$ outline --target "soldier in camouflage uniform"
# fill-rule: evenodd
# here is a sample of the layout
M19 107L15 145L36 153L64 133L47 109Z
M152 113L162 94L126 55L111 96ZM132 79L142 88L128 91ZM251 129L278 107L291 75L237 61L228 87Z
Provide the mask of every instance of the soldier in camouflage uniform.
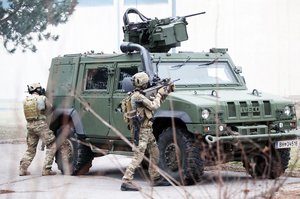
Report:
M132 160L129 166L128 166L122 179L123 182L121 186L121 191L136 191L139 189L132 184L133 176L136 169L141 163L143 159L146 149L148 150L150 157L149 174L152 181L152 186L166 186L170 185L168 181L161 177L157 170L151 165L158 163L159 155L159 150L155 138L153 134L152 123L152 118L154 110L160 107L162 100L170 93L166 88L162 88L158 90L158 92L153 100L148 99L147 97L143 95L141 91L147 87L149 82L149 77L145 72L141 72L134 75L132 79L135 88L134 92L130 95L130 104L135 115L140 118L139 141L134 152Z
M38 143L40 138L46 146L46 156L44 162L42 174L43 176L50 175L54 175L57 173L51 170L56 150L55 137L54 133L50 130L46 122L46 118L45 113L53 108L49 102L48 102L46 97L44 96L45 92L39 83L35 83L28 86L28 91L31 96L27 96L23 103L24 113L25 117L27 121L27 149L23 157L20 162L19 173L20 176L31 175L27 170L31 163L36 153Z

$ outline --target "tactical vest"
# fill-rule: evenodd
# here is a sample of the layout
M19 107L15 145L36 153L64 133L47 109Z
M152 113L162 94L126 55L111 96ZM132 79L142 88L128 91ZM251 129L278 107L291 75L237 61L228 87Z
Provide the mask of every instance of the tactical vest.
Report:
M143 119L141 122L141 127L146 128L148 128L152 126L152 120L151 122L153 115L153 111L146 108L147 107L142 106L140 107L135 104L131 99L134 92L133 93L129 93L128 96L121 101L121 108L123 113L123 117L124 121L128 124L129 129L131 129L132 125L132 121L131 118L137 115L141 117Z
M23 108L26 120L37 119L39 115L39 111L37 107L37 98L33 96L27 96L25 100L24 99Z
M152 126L152 117L153 115L152 110L148 109L143 103L143 98L147 98L141 92L137 91L135 91L131 97L131 106L133 110L131 114L132 115L136 115L140 117L141 127L144 128L151 128ZM142 96L144 97L141 97Z
M30 95L32 96L27 96L23 103L23 107L24 113L26 120L38 119L41 114L41 111L45 109L45 97L43 96L38 96Z

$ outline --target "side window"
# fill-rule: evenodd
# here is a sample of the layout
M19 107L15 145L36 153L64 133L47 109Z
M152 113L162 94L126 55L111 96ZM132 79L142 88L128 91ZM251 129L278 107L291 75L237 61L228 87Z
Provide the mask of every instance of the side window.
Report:
M129 89L127 88L131 86L132 85L128 85L132 81L130 81L132 76L138 72L138 71L137 67L132 67L128 68L120 68L120 74L118 82L118 90L122 90L126 91Z
M97 89L107 89L108 77L108 69L106 68L99 68L95 69L88 69L87 71L87 75L86 90Z

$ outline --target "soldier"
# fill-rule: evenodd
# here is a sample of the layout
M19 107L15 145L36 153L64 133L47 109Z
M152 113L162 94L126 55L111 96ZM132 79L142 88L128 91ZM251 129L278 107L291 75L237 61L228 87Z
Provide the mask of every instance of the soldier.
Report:
M37 146L40 138L46 146L46 156L44 162L42 174L43 176L50 175L54 175L57 173L51 170L54 157L56 150L55 137L54 133L50 130L46 121L46 117L45 115L46 111L50 111L52 108L52 106L44 95L46 91L41 87L40 83L34 83L27 86L30 96L27 96L23 103L24 113L25 117L27 121L27 139L26 137L27 145L27 149L23 157L20 162L19 173L20 176L31 175L27 170L31 163L36 153Z
M173 84L172 89L168 90L164 87L159 89L158 92L153 100L151 100L144 96L142 92L148 86L149 80L148 75L144 72L140 72L135 74L132 78L133 84L135 88L134 92L130 96L130 102L128 106L132 107L125 109L129 112L123 114L134 113L135 117L139 117L138 138L138 143L136 143L136 150L134 150L134 154L131 162L129 166L128 166L122 179L123 182L121 186L121 191L138 191L138 188L132 184L133 176L136 169L141 163L143 159L146 149L148 150L150 157L149 173L152 181L152 186L167 186L171 184L163 178L158 172L151 164L157 165L159 157L159 150L155 138L153 134L152 123L153 111L160 107L161 102L166 98L170 91L173 91ZM135 131L131 128L137 128L134 126L134 122L130 121L132 122L129 126L131 129L131 131ZM128 110L132 108L132 111ZM131 116L131 120L133 119Z

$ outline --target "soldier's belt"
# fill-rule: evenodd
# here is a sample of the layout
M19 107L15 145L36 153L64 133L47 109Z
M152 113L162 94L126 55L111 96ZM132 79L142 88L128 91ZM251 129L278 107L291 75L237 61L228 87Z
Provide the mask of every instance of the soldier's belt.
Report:
M150 129L152 128L150 127L140 127L141 130Z
M46 120L46 116L42 115L41 115L36 118L28 118L27 121L32 122L33 121Z
M131 119L129 118L134 118L132 117L136 116L136 110L131 110L133 111L130 111L126 113L125 112L125 117Z

